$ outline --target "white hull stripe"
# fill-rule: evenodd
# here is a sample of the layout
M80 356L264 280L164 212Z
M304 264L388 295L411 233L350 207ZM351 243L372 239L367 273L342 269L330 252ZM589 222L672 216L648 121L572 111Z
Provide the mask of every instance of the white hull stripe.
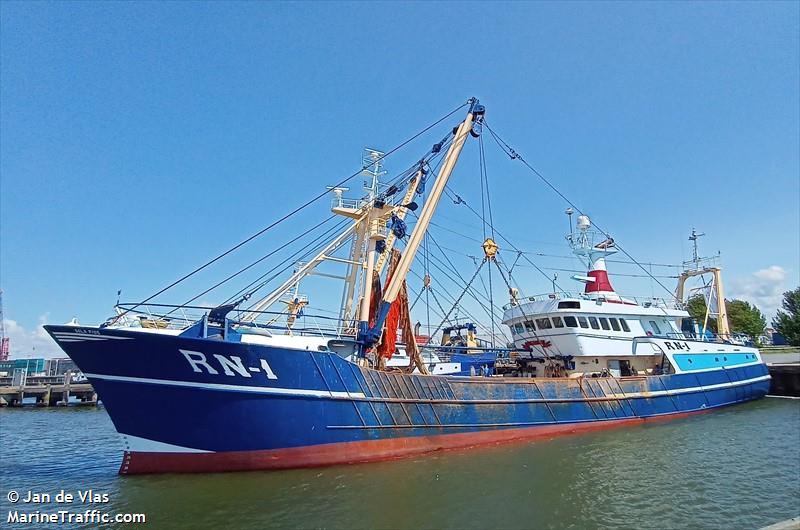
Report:
M79 333L69 332L54 332L54 335L57 340L71 342L85 340L83 341L114 340L131 340L131 337L124 337L108 335L96 335Z
M97 337L87 337L65 336L56 336L56 340L77 341L105 341L105 338Z
M350 392L281 388L209 383L156 379L111 375L84 373L85 377L113 381L183 387L196 388L204 390L216 390L253 393L334 398L365 398L364 394L360 392Z
M54 336L59 339L69 339L92 340L105 340L105 337L96 336L92 336L73 334L55 334Z
M58 337L71 338L98 339L105 339L128 340L132 337L124 337L112 335L100 335L79 333L69 332L54 332L54 335Z
M648 392L643 392L611 394L606 395L609 397L621 399L630 398L644 398L691 393L702 391L706 391L715 390L750 384L758 382L770 380L770 374L746 380L742 380L726 383L722 383L704 386L692 387L668 390L663 390Z

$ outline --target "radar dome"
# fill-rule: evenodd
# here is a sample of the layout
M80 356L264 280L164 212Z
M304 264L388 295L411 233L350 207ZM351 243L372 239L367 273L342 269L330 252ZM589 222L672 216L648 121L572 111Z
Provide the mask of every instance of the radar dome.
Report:
M584 231L589 229L591 225L591 223L589 217L585 215L580 215L577 219L577 226L580 230Z

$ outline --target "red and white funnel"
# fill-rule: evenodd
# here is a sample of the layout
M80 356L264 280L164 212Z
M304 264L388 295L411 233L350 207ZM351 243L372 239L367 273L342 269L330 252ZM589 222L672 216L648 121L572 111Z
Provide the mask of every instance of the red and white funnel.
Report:
M589 280L585 285L585 293L598 294L616 294L610 282L606 268L605 255L595 257L587 276Z
M613 239L595 231L590 230L591 224L588 216L580 215L577 219L577 231L569 235L568 238L575 254L586 260L590 269L587 276L576 276L572 278L585 283L585 293L612 299L619 299L610 282L606 266L606 257L617 252Z

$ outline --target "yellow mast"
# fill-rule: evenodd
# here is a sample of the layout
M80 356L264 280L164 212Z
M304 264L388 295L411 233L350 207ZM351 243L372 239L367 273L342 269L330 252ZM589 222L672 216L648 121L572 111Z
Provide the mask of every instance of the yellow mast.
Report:
M704 274L713 274L713 280L712 282L718 308L717 313L717 330L720 337L727 339L731 336L726 306L724 292L720 267L708 267L701 269L683 271L678 279L678 283L676 291L676 298L681 304L689 302L684 300L685 282L691 277L700 276ZM705 330L710 309L710 303L707 308L706 316L703 327Z
M713 278L712 282L717 304L717 335L724 339L730 339L730 330L721 275L721 268L716 266L701 268L700 263L708 262L708 258L700 258L698 254L698 239L706 234L699 233L693 228L689 239L693 245L693 256L691 261L684 263L685 270L679 275L676 291L676 298L680 304L684 304L685 283L688 278L711 273ZM706 330L709 316L711 312L711 295L709 298L703 324L703 334Z

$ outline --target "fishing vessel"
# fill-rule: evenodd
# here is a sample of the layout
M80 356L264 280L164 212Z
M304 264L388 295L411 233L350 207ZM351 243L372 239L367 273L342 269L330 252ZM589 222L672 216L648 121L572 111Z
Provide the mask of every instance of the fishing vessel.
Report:
M346 180L331 188L333 229L307 233L314 243L300 248L291 258L280 258L294 272L258 300L254 295L274 278L270 269L213 309L190 303L171 305L153 303L153 297L136 304L116 304L116 314L101 325L46 326L47 331L90 380L126 445L120 473L201 472L288 468L374 461L448 449L594 430L678 417L759 398L769 387L769 375L758 350L720 341L695 340L682 333L678 322L689 315L682 308L618 297L607 276L605 258L618 246L602 231L597 242L588 217L582 216L571 239L573 250L588 261L584 292L576 295L556 291L540 297L522 297L502 259L502 250L493 237L486 237L477 269L450 310L441 309L443 323L423 335L414 327L406 280L420 250L466 141L482 138L486 124L484 107L474 98L465 105L467 115L408 170L382 184L379 163L386 155L371 151L357 176L373 167L370 193L358 199L344 198ZM488 341L477 336L478 322L456 322L453 313L482 270L495 270L511 297L502 319L513 335L509 344L499 344L490 329ZM345 268L340 309L336 316L309 315L312 304L299 291L300 280L321 272L320 264L333 262ZM262 264L262 258L212 288ZM514 159L523 159L503 142L497 143Z

